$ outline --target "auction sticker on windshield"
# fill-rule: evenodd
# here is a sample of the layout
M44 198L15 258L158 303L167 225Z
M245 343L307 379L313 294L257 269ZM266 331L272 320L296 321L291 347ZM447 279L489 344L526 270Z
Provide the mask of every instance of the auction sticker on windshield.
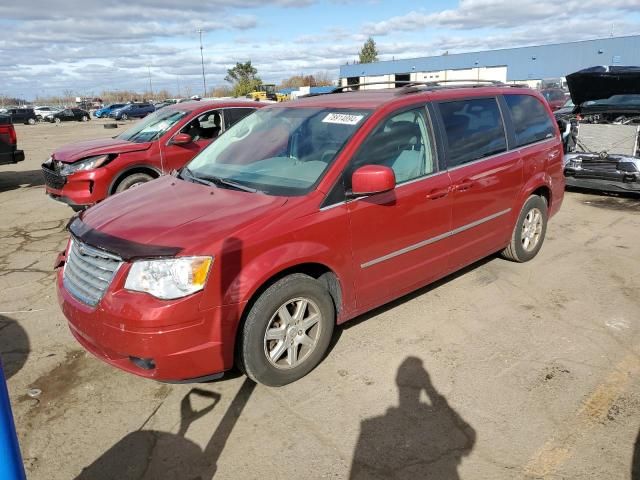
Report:
M340 124L349 125L357 125L364 115L357 115L342 113L329 113L321 122L328 123Z

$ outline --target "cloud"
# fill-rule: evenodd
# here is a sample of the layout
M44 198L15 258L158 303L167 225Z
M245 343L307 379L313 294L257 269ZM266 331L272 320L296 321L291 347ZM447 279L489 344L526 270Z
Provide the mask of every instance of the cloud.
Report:
M517 1L503 0L461 0L458 8L432 13L425 13L421 11L414 11L382 21L364 24L363 32L368 35L387 35L393 33L439 28L448 28L461 30L487 28L513 28L542 21L553 23L559 30L565 28L561 20L588 15L599 15L612 12L638 12L638 0L521 0Z

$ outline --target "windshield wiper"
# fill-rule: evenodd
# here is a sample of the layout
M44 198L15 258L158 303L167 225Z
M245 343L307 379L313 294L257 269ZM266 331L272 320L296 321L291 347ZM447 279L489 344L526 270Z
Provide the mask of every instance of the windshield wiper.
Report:
M252 193L257 193L259 190L231 180L221 177L213 176L209 176L203 177L197 176L189 169L186 166L182 171L181 176L186 173L187 177L192 180L199 183L210 186L217 186L219 187L224 186L234 188L238 190L244 191Z

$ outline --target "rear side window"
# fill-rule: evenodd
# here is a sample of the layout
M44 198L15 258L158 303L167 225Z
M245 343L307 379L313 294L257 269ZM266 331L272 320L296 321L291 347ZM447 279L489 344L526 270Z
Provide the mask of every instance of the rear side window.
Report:
M517 95L505 95L504 97L508 107L514 127L517 146L522 146L546 139L551 138L555 135L555 129L553 123L548 114L546 109L538 99L530 95Z
M229 128L243 118L255 111L255 109L251 108L229 108L224 111L225 128Z
M440 103L439 108L445 129L448 143L448 168L453 167L506 151L507 147L506 139L501 114L495 98L480 98L474 99Z

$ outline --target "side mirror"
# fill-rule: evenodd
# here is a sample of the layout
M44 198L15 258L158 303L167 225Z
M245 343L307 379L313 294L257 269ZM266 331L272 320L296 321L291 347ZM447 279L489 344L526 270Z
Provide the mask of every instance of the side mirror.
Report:
M188 134L184 133L180 133L173 137L171 144L178 145L182 145L190 143L193 141L192 137Z
M352 175L352 195L367 195L389 191L395 189L396 181L395 175L392 169L388 167L380 165L366 165L357 169Z

